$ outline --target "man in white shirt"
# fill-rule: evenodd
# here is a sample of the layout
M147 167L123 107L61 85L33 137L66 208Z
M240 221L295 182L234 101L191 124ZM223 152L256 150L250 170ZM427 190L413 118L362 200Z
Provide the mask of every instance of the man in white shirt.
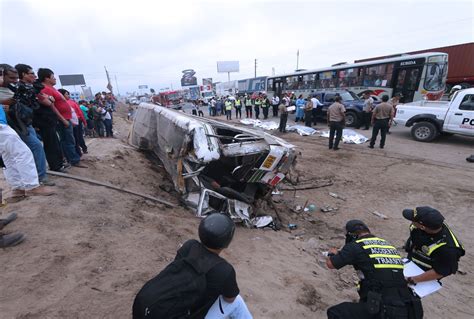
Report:
M318 112L317 111L319 106L323 106L323 105L319 100L320 96L318 95L313 95L313 98L312 96L311 101L313 105L312 113L313 125L316 125L317 121L316 119L318 114Z
M278 108L280 100L278 96L276 94L272 99L271 104L272 102L273 117L277 117L278 115Z

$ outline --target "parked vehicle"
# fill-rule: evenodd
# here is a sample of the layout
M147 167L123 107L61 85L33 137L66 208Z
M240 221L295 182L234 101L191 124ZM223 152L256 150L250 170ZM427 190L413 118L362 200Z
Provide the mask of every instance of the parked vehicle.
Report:
M462 44L428 49L408 52L400 54L366 59L356 60L355 63L369 62L369 61L395 57L407 54L417 54L429 52L441 52L449 54L448 70L446 82L446 92L449 92L454 85L461 85L462 88L468 88L474 86L474 42Z
M422 101L406 104L402 104L398 106L395 120L400 124L404 124L408 127L412 127L411 134L414 139L423 142L430 142L441 134L459 134L469 136L474 136L474 88L457 91L449 102L435 101Z
M364 100L360 99L354 92L347 90L328 90L326 91L317 91L313 92L313 96L314 95L320 96L320 102L324 105L317 108L317 115L319 119L326 120L327 112L328 107L335 101L335 96L338 95L342 98L342 103L346 109L346 126L351 127L358 127L362 120L362 111L364 103Z

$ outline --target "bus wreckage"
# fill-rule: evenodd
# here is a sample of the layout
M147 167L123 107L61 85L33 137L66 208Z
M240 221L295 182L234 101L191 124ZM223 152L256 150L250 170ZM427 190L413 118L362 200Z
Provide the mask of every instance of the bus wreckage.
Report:
M239 127L206 118L193 116L182 112L142 102L136 112L129 140L132 145L144 150L153 151L159 158L172 179L174 186L187 206L195 210L196 215L202 217L214 210L228 213L236 221L242 221L246 226L267 226L272 220L269 216L264 217L256 216L259 203L269 197L275 186L283 180L295 162L296 154L295 147L281 139L261 131Z

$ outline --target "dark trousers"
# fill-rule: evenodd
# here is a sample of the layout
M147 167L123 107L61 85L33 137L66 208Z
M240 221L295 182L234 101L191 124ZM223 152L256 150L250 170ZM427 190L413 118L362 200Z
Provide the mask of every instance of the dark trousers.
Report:
M204 117L204 114L202 110L198 110L198 116L203 117Z
M313 108L311 112L312 114L312 119L313 125L316 125L317 123L317 108Z
M248 118L252 118L252 106L245 106L246 112L246 117Z
M282 132L286 132L286 126L288 117L288 113L282 113L281 115L280 113L280 118L279 131Z
M358 303L344 302L337 305L330 307L327 311L327 315L328 319L372 319L379 318L379 314L372 315L368 313L368 306L364 303Z
M260 107L259 106L255 106L254 108L255 114L255 118L258 119L259 119L260 109Z
M241 108L242 107L236 107L236 118L240 118L242 117Z
M58 170L62 167L63 163L63 155L57 133L56 132L56 124L42 124L38 125L39 133L41 136L47 161L50 169L54 171Z
M268 117L269 112L269 108L267 105L266 107L262 107L262 111L264 116L264 119L267 119Z
M104 124L102 120L101 119L97 119L93 121L95 122L94 123L95 131L99 137L104 137Z
M273 117L277 117L278 115L278 105L272 105Z
M75 147L76 143L74 137L73 127L71 121L68 121L70 126L66 127L60 122L57 126L57 130L59 135L61 148L66 158L70 164L77 164L80 160L79 154L76 151Z
M338 149L338 146L340 141L342 137L343 129L343 122L339 122L331 121L330 124L329 146L331 150L334 146L334 149ZM334 140L334 136L336 135L335 142Z
M389 119L376 119L373 127L371 140L370 142L370 146L374 147L379 132L380 130L381 138L380 143L380 147L383 148L385 144L386 135L389 127Z
M373 112L363 112L362 115L363 124L365 129L369 129L371 121L372 113Z
M312 117L312 110L308 110L310 111L305 111L304 119L305 121L305 126L310 127L311 127Z
M78 125L73 127L74 136L76 143L75 145L76 151L80 156L83 153L87 153L87 147L85 143L84 138L83 124L80 120Z
M113 137L112 124L112 120L110 119L105 119L103 121L105 128L106 133L106 137Z
M232 119L231 116L231 110L226 110L226 116L227 120L231 120Z

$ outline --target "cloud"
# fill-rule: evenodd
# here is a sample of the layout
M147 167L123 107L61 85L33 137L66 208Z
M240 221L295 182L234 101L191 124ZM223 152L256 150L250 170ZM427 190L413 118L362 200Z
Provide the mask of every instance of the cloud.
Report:
M16 1L0 0L0 60L11 64L26 63L36 67L49 67L59 74L83 73L93 91L102 90L106 84L104 65L109 69L115 87L115 76L122 92L137 90L138 85L145 84L156 89L179 85L181 70L194 67L198 77L211 77L215 80L227 81L227 74L217 74L216 60L240 60L240 73L231 75L232 79L254 77L254 60L257 59L257 75L271 75L273 67L279 73L290 72L296 68L296 51L300 52L300 67L309 69L322 67L343 61L351 62L355 59L474 41L473 3L469 1L331 1L146 1L113 2L97 0L93 1L20 0Z

